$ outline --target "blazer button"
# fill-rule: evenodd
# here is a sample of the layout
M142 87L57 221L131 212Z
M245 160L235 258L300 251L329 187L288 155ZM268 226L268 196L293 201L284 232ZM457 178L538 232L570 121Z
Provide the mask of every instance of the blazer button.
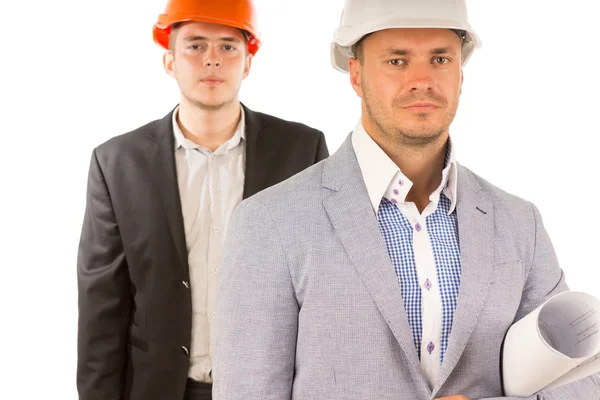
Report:
M189 355L189 351L186 346L182 346L182 351L187 355Z
M182 282L184 286L188 289L189 289L189 283L186 281L184 281Z

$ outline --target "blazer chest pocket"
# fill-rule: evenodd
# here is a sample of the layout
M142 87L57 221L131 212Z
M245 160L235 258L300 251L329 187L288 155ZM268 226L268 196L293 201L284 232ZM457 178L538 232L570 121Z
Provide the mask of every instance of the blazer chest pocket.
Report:
M490 311L499 317L502 316L512 321L518 309L522 294L524 282L523 281L523 264L521 260L511 262L495 264L492 267L492 272L490 278L490 284L487 299L486 309Z
M492 272L490 278L490 284L502 286L509 286L513 287L515 284L522 288L523 284L523 278L524 274L522 261L518 260L518 261L494 263L492 267Z

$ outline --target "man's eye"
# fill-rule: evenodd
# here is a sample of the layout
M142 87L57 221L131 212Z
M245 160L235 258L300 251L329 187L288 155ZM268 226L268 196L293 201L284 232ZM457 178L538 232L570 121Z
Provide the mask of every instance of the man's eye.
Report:
M406 64L405 63L405 61L400 59L393 59L395 60L391 60L388 62L392 65L398 66Z
M449 59L445 57L437 57L432 61L437 64L444 64L450 61L449 60Z
M224 45L223 48L228 51L235 50L235 49L236 48L231 45Z

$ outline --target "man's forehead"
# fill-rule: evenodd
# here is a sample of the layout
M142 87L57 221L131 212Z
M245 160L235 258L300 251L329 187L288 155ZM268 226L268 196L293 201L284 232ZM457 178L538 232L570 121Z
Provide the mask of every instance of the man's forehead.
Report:
M244 40L244 35L240 29L225 25L211 23L198 21L187 21L180 24L177 28L183 37L195 36L215 39L224 36L236 38L240 40Z
M389 44L416 44L431 43L434 47L453 45L460 47L462 43L461 33L450 29L434 28L390 28L369 34L370 40L374 42L389 42Z

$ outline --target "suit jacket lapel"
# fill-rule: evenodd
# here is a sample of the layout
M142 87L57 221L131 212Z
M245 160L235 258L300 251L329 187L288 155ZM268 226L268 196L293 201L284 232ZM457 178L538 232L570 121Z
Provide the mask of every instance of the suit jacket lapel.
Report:
M189 270L182 212L178 186L175 162L175 146L172 121L174 110L157 123L157 127L149 133L150 139L150 144L147 149L147 162L156 192L162 204L169 226L172 237L181 261L185 278L189 277ZM265 188L268 161L265 156L268 152L268 143L264 143L259 133L263 125L259 115L242 104L245 115L247 148L246 149L246 166L243 198L247 198Z
M168 221L170 232L180 258L180 264L183 269L184 276L187 280L189 276L189 270L184 227L178 185L175 161L175 147L172 120L174 110L161 120L157 122L157 128L148 133L151 139L150 144L147 149L147 161L157 197L159 198Z
M433 391L435 393L444 383L456 365L465 347L476 324L486 298L491 278L493 259L493 235L494 231L493 220L493 207L491 202L481 194L479 186L470 172L463 167L459 165L457 204L457 215L460 243L462 270L460 288L448 347L446 351L437 384Z
M397 279L374 213L350 139L349 137L339 150L325 161L323 180L323 186L335 192L324 201L324 206L340 240L384 318L415 371L417 376L421 376L423 385L428 386L423 376L409 325Z
M262 121L259 115L242 104L243 112L245 113L246 135L246 142L245 180L244 185L243 198L245 199L257 193L265 188L268 169L268 145L259 133L262 126Z

